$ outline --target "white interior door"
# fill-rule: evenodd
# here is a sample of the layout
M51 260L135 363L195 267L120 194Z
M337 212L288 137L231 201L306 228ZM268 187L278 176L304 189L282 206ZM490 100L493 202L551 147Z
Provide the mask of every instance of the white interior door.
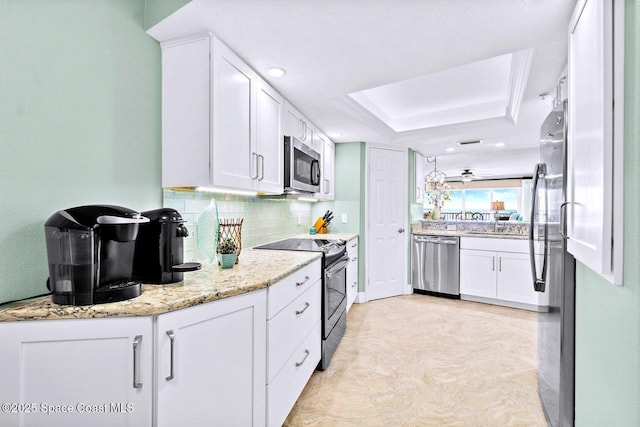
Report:
M366 299L369 300L401 295L408 282L406 277L407 259L407 206L408 202L407 177L407 151L369 146L367 166L368 183L367 196L367 249L368 259L367 266Z

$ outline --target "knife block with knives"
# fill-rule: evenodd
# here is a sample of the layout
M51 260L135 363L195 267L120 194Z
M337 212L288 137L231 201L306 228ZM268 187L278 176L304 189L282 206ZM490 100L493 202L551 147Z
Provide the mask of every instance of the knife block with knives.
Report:
M315 222L313 226L318 234L325 234L329 231L328 230L327 228L333 218L333 214L331 211L327 211L324 215L323 217L319 217Z

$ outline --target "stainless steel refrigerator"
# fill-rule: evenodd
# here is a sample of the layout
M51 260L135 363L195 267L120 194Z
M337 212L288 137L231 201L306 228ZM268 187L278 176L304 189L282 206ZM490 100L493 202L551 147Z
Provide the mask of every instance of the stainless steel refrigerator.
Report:
M538 313L538 385L540 398L549 426L556 427L574 426L575 296L575 259L567 251L565 234L566 180L566 101L556 107L547 117L541 126L541 163L537 164L534 172L529 237L534 290L542 292L547 288L549 295L549 312Z

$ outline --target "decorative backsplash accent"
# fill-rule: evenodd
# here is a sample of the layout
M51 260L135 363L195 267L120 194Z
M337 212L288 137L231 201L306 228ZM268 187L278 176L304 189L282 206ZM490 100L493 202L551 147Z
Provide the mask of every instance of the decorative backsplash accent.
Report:
M258 196L245 196L207 193L185 190L163 189L163 206L175 209L181 214L189 231L189 235L184 241L184 262L195 261L206 261L206 254L201 254L198 248L198 222L208 206L215 200L219 218L244 218L242 229L242 247L246 248L289 237L294 235L308 232L311 221L312 204L280 197Z

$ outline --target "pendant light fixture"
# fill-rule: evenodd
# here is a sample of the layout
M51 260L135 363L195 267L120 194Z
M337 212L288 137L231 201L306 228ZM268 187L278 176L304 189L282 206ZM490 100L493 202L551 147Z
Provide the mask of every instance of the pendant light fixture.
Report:
M429 191L444 190L448 190L449 186L446 182L447 177L445 173L437 169L437 156L428 156L424 158L428 164L433 163L434 165L433 170L426 175L425 176L425 190Z

